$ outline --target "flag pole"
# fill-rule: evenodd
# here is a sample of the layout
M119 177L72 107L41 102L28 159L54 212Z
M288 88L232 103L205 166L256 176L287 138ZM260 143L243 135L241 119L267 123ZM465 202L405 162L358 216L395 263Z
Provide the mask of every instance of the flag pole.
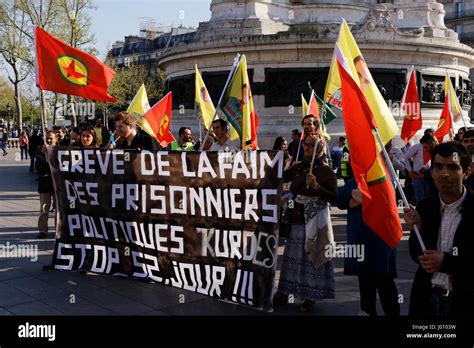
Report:
M303 138L304 133L304 129L303 129L302 133L302 137L301 135L300 138L298 146L297 154L295 159L294 160L294 161L298 161L298 159L301 147L302 141L304 141L304 136Z
M315 142L313 150L312 159L311 161L309 174L313 175L313 169L315 158L316 155L319 142L315 138ZM309 185L307 185L307 188L309 188ZM319 135L319 132L318 133Z
M408 208L410 207L398 177L396 174L387 152L384 145L377 128L374 128L375 133L377 140L379 144L382 149L383 155L385 159L386 165L389 171L389 175L394 178L395 182L405 206ZM427 250L421 236L417 225L415 223L414 227L415 233L420 244L422 251Z
M46 118L44 104L44 99L43 90L40 88L38 88L39 94L40 104L40 108L41 124L43 140L46 142Z
M233 78L238 65L242 56L240 54L236 54L238 55L234 58L234 62L222 92L219 99L217 107L216 107L214 115L211 122L211 125L207 131L203 141L201 145L200 150L201 152L203 149L203 147L207 140L212 124L214 121L218 113L218 107L219 109L223 98L228 86Z

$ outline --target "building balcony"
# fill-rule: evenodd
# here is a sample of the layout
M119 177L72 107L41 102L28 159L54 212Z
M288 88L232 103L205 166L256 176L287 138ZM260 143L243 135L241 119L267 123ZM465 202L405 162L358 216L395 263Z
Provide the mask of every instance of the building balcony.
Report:
M446 24L449 24L461 21L470 20L474 20L474 9L472 10L464 10L459 13L456 11L447 11L445 16L445 20Z

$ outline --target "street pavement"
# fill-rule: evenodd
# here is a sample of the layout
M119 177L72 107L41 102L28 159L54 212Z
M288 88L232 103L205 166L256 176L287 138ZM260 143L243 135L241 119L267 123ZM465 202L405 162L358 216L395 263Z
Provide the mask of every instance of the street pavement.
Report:
M9 245L22 245L38 246L38 259L4 257L0 258L0 315L149 315L153 316L184 315L333 315L355 316L359 313L359 294L357 277L343 275L343 259L337 257L334 261L336 278L336 298L322 301L315 304L312 312L302 313L298 310L302 300L296 298L294 303L275 308L271 314L164 285L143 282L135 279L76 272L44 271L42 267L50 264L54 246L53 238L41 240L35 239L38 232L37 223L39 212L39 195L37 191L37 175L28 173L29 161L21 161L18 150L11 149L7 156L0 156L0 248ZM396 282L400 296L402 316L408 314L409 294L416 266L409 256L408 247L408 233L406 230L401 242L397 249L397 277ZM331 213L336 242L345 242L346 213L333 207ZM275 282L278 283L283 243L278 249L279 259ZM50 236L54 236L54 213L49 213ZM378 302L378 314L383 316L383 310Z

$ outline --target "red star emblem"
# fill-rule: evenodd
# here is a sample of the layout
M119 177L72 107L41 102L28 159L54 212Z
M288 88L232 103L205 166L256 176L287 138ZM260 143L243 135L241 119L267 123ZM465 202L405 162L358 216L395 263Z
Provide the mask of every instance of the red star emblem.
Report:
M65 66L65 70L67 73L67 77L69 77L71 76L77 79L87 76L80 73L75 70L75 60L72 60L70 64L66 67Z

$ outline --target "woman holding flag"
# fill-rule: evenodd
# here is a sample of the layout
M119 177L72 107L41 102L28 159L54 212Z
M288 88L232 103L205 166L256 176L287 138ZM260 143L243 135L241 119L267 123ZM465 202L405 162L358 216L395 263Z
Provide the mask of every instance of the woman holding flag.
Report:
M329 207L328 203L335 203L337 191L337 179L335 174L325 162L325 155L323 151L323 141L317 133L306 136L303 143L304 157L303 161L292 166L284 174L284 182L291 182L290 190L295 198L294 207L292 214L292 224L289 237L286 242L278 289L273 299L274 305L282 305L287 303L289 295L305 300L299 309L304 312L310 311L315 301L335 297L335 282L332 261L326 261L316 267L312 258L309 257L306 250L308 245L308 234L312 234L312 238L322 231L319 225L312 225L316 231L309 230L307 221L316 216L319 221L325 220L325 232L332 231L330 224ZM305 197L309 204L300 203Z

